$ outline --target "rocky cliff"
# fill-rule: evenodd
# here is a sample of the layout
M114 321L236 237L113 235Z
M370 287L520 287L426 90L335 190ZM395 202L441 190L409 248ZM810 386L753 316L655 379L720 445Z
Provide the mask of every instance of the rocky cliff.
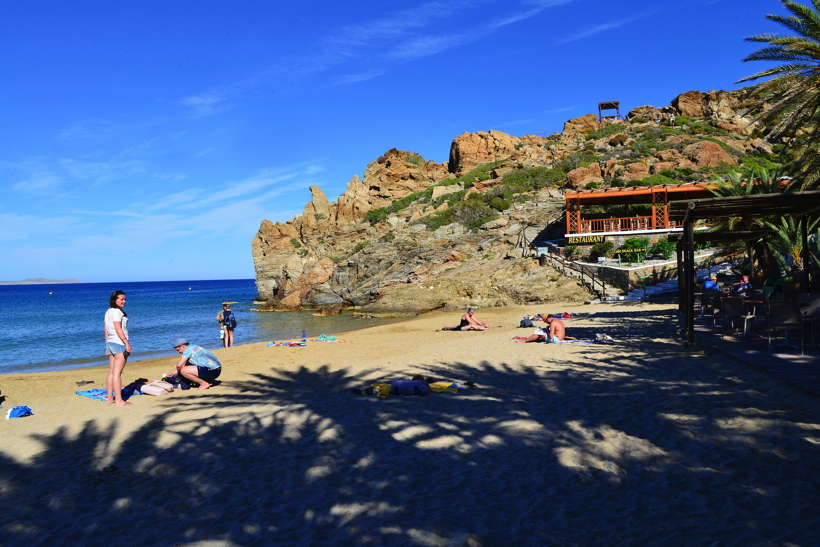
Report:
M625 120L603 119L591 114L567 121L562 131L547 137L532 136L516 137L496 131L461 134L452 142L448 163L428 162L418 154L392 149L367 166L362 179L354 175L343 194L331 203L319 187L310 187L311 197L302 214L283 224L263 220L252 245L261 309L315 308L330 314L344 307L357 307L367 313L406 313L435 309L584 300L589 297L581 287L531 260L520 260L522 252L513 248L523 235L530 239L562 216L564 201L558 187L565 184L575 188L704 179L743 160L749 154L767 155L772 152L753 122L753 116L760 105L749 99L746 91L685 92L665 107L642 106L629 111ZM520 180L535 180L533 173L546 179L522 190ZM679 118L675 128L669 127L672 114Z

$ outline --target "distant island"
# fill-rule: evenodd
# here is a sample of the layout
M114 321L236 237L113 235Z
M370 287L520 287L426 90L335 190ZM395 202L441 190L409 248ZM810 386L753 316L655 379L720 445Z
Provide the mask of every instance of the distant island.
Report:
M40 284L64 284L83 283L85 282L74 279L66 280L53 280L41 278L32 278L19 281L0 281L0 285L17 285Z

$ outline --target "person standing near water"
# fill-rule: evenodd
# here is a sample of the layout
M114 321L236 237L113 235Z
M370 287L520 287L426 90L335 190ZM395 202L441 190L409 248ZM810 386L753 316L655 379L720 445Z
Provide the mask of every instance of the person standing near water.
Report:
M128 316L122 309L126 302L126 294L122 291L115 291L111 294L109 302L110 306L105 315L104 322L104 329L106 344L106 354L109 358L110 369L106 379L107 395L107 404L114 404L118 406L129 406L133 403L123 401L122 396L122 373L128 357L132 352L127 329Z
M223 310L217 315L216 319L220 324L223 332L222 341L223 347L229 347L233 345L233 333L236 326L236 320L231 308L231 304L223 303Z

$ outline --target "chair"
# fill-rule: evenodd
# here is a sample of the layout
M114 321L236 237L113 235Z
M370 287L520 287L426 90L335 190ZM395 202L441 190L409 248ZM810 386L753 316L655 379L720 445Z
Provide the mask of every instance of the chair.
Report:
M818 347L817 328L820 323L820 295L807 293L801 293L798 298L803 319L804 325L809 327L812 334L812 338L814 342L815 350Z
M801 356L804 352L804 319L801 312L800 305L797 301L770 301L769 306L767 324L769 351L772 349L772 334L777 342L777 330L785 331L786 341L788 345L788 332L795 330L800 332L801 338Z
M754 321L755 317L754 313L747 313L746 307L742 298L738 297L723 297L720 299L721 305L721 311L720 313L723 327L728 322L733 332L734 330L736 321L743 321L743 335L745 336L749 333L748 325L750 321Z

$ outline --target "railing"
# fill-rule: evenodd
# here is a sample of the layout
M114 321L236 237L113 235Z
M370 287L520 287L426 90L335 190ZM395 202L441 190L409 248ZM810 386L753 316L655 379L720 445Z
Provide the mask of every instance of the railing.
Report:
M577 278L592 292L600 298L604 298L607 293L606 285L604 281L600 276L596 276L597 271L597 267L591 266L587 266L570 261L559 255L550 253L551 254L543 255L550 266L566 275L568 270L575 273Z
M651 224L652 216L642 216L640 217L630 217L599 219L581 220L581 233L608 232L616 232L646 230L653 229ZM673 221L668 221L668 228L679 228L683 226L683 222ZM662 226L656 226L656 228L667 228Z

